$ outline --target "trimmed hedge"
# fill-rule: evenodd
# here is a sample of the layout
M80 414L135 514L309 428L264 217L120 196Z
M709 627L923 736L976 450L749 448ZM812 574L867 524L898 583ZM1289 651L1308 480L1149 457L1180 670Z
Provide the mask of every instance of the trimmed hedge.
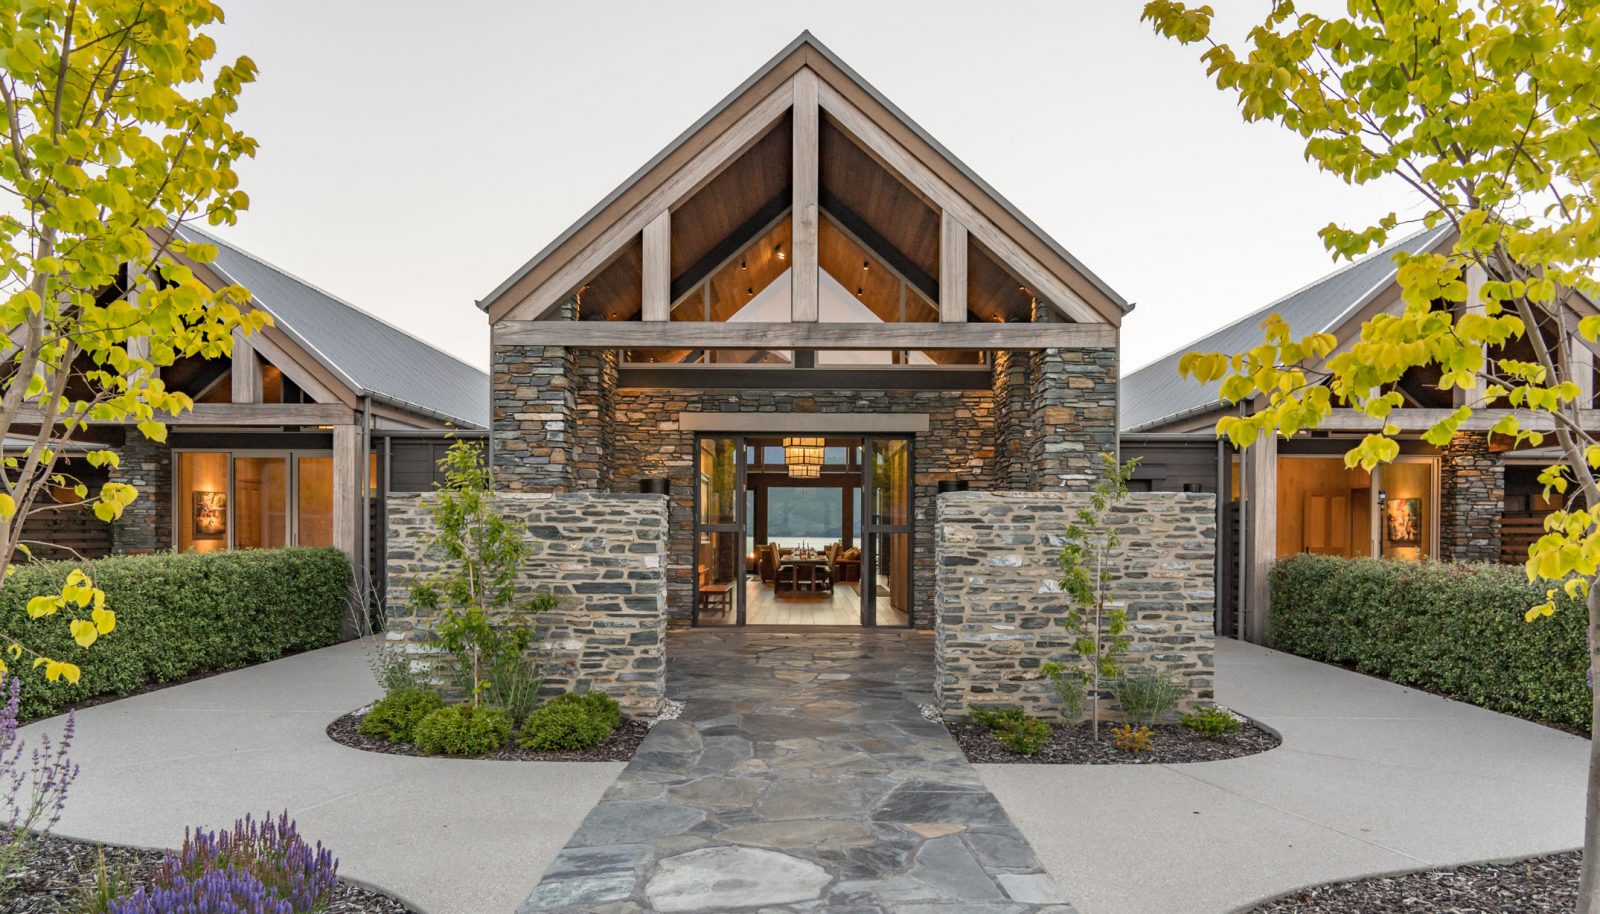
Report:
M1587 685L1586 610L1581 602L1559 596L1554 617L1524 622L1526 609L1544 601L1547 584L1529 584L1521 567L1486 564L1420 562L1299 555L1279 561L1271 573L1273 647L1305 657L1341 665L1396 682L1531 720L1545 721L1589 731L1592 697Z
M87 562L54 562L20 567L0 588L0 631L15 634L33 650L81 666L80 683L45 682L42 675L22 675L21 714L25 720L57 714L63 707L102 695L125 695L144 686L233 669L340 642L352 571L342 552L327 548L288 549L114 557ZM31 596L58 591L69 571L82 566L107 594L107 607L117 614L117 628L85 651L72 642L64 614L30 621L24 609Z

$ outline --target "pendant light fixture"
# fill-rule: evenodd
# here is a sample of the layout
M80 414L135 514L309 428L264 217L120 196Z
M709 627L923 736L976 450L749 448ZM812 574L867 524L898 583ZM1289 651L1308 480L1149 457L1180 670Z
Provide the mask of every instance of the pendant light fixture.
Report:
M808 437L785 437L782 441L788 473L792 478L819 478L824 458L824 439L820 437Z

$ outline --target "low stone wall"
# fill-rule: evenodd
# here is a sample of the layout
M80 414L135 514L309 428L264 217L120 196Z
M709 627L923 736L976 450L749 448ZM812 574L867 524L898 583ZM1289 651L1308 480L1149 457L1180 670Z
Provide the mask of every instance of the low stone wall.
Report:
M1082 662L1072 650L1072 636L1059 624L1071 603L1059 590L1057 557L1074 511L1088 503L1088 494L1061 492L970 492L939 495L936 534L936 659L938 700L944 713L960 715L982 705L1021 706L1042 717L1059 713L1050 681L1039 672L1044 662ZM1120 576L1111 589L1114 600L1128 611L1132 645L1123 662L1129 667L1149 666L1175 676L1190 689L1181 709L1209 702L1213 695L1213 617L1216 501L1212 494L1132 493L1115 508L1115 522L1121 537ZM1114 700L1101 706L1118 716Z
M666 574L667 504L664 496L584 492L567 494L500 494L495 501L506 516L524 524L533 547L518 582L519 593L549 592L558 596L561 605L539 617L546 693L602 691L616 699L627 714L652 718L659 712L665 693ZM434 528L424 506L432 494L390 496L388 515L389 639L401 649L429 655L430 616L414 612L408 601L408 582L438 567L437 558L428 552Z

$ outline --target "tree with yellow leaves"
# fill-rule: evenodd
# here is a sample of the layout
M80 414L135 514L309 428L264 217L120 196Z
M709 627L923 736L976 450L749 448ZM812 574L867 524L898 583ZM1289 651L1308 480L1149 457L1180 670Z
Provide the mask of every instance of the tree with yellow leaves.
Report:
M210 245L184 243L174 230L186 222L231 223L247 205L233 165L254 153L257 143L230 124L241 88L256 76L249 58L216 65L214 40L203 31L223 21L222 9L206 0L0 0L0 328L0 440L0 578L32 555L23 530L27 519L45 511L92 510L101 521L114 521L139 494L127 483L107 482L94 491L62 465L62 456L89 422L131 423L152 441L166 439L161 417L193 406L188 397L165 388L157 371L182 356L222 357L230 353L234 331L250 332L266 322L265 313L243 310L250 293L234 286L215 294L173 256L206 263L217 254ZM77 645L86 649L116 626L104 594L82 570L72 572L60 592L35 596L26 606L30 617L63 616ZM77 681L79 668L66 659L35 654L0 618L0 643L13 661L26 659L50 680ZM94 466L116 466L116 452L92 449L82 459ZM58 502L51 492L73 492Z
M1142 13L1163 36L1205 47L1202 58L1221 89L1236 94L1245 120L1275 122L1301 136L1308 161L1352 184L1397 177L1416 191L1425 226L1452 225L1455 241L1448 251L1396 255L1404 313L1377 315L1363 324L1359 339L1343 349L1323 333L1297 338L1279 316L1265 321L1263 344L1243 353L1188 353L1179 370L1204 382L1220 382L1224 399L1250 405L1249 414L1222 419L1216 430L1238 446L1319 426L1337 405L1357 409L1372 419L1372 430L1345 458L1368 469L1397 457L1399 431L1390 414L1404 406L1398 383L1408 371L1430 365L1442 390L1470 390L1470 401L1432 425L1423 437L1437 446L1449 441L1478 410L1497 410L1490 434L1513 445L1541 445L1550 431L1563 458L1540 477L1550 493L1572 490L1582 498L1551 514L1526 563L1530 580L1544 579L1588 604L1590 669L1600 668L1600 591L1593 587L1600 560L1600 442L1581 420L1580 386L1570 374L1572 348L1600 335L1595 264L1600 254L1600 0L1350 0L1343 18L1299 12L1290 0L1272 0L1266 19L1249 31L1242 51L1212 38L1212 9L1155 0ZM1600 914L1600 741L1594 741L1586 810L1587 827L1578 911ZM1352 258L1384 243L1403 221L1393 212L1364 229L1327 226L1320 235L1334 255ZM1533 359L1495 358L1500 346L1524 338ZM1530 624L1555 611L1550 600L1527 611Z

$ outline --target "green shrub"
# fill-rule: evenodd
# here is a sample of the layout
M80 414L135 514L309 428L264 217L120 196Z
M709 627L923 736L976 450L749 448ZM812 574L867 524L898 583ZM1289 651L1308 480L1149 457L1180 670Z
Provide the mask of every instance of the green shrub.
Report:
M510 739L511 723L505 712L498 708L487 706L475 707L463 704L443 707L429 713L416 724L413 732L415 745L420 752L430 755L478 756L504 747Z
M80 683L45 682L42 676L22 676L21 715L34 720L95 696L127 694L145 686L245 666L340 642L350 588L351 568L340 551L323 548L288 549L114 557L87 562L52 562L21 566L0 588L0 627L38 652L81 666ZM107 608L117 613L117 629L86 650L78 648L58 615L30 621L24 609L30 596L58 592L71 569L82 567L107 594Z
M376 703L362 719L358 727L361 734L399 742L413 742L415 727L425 716L445 706L440 696L430 691L412 688L395 691Z
M1184 726L1204 738L1211 740L1219 740L1224 737L1240 731L1243 727L1243 723L1231 713L1216 707L1207 707L1182 716L1181 721Z
M620 709L615 701L603 693L591 692L583 695L561 694L527 715L518 742L524 748L539 751L586 749L601 744L621 722Z
M1051 740L1053 732L1049 724L1044 721L1026 716L1025 712L1019 708L985 709L974 709L970 717L977 723L987 728L999 743L1007 750L1018 755L1031 756Z
M1587 611L1583 604L1558 593L1555 616L1526 623L1526 609L1544 601L1545 583L1529 584L1521 567L1484 564L1407 563L1389 560L1300 555L1277 562L1272 573L1272 644L1276 649L1343 666L1512 715L1588 730L1591 710L1586 643Z
M1155 725L1175 709L1186 693L1185 687L1169 675L1148 669L1131 669L1122 673L1113 684L1113 693L1119 705L1131 720L1139 724Z

